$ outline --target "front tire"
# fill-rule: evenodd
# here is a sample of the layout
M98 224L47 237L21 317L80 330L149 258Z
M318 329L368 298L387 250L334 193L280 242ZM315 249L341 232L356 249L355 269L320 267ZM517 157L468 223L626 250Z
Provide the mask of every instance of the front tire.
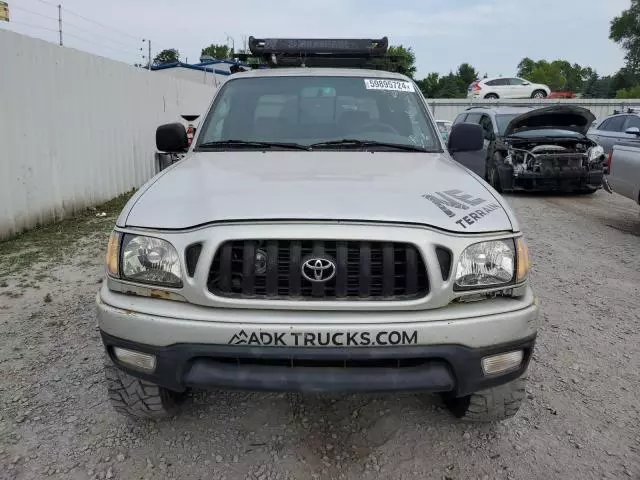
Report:
M547 95L546 91L542 90L537 90L532 93L531 98L538 99L542 99L547 97Z
M135 377L117 368L110 358L106 358L104 367L109 400L116 411L121 414L132 418L155 419L166 418L177 414L186 397L186 394L171 391L155 384Z
M458 398L450 397L445 397L444 402L448 409L458 418L464 421L473 422L491 422L502 421L512 417L517 413L525 397L526 391L525 392L526 379L521 377L508 383L477 392L467 396Z
M502 188L501 186L499 174L494 162L489 162L487 174L488 182L497 192L502 193Z

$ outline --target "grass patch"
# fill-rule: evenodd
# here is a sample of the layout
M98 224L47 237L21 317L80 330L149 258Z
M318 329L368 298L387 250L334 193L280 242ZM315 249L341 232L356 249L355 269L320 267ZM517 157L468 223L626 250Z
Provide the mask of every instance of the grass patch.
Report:
M133 190L92 209L88 209L62 221L30 230L0 243L0 278L21 272L27 274L29 279L39 272L25 272L25 270L37 263L46 262L59 262L70 250L78 239L92 235L104 235L106 243L106 237L113 228L116 219L122 209L134 192ZM96 213L105 212L106 217L96 217Z

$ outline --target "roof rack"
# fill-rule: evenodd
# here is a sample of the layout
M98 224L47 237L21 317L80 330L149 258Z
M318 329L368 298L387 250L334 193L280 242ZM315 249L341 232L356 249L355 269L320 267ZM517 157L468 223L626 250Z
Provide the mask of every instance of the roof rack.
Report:
M239 60L246 62L254 68L307 67L364 68L402 71L397 57L387 55L388 45L388 40L386 36L379 39L347 39L343 38L307 39L281 38L256 38L252 36L248 39L250 54L238 54Z
M629 107L625 110L621 110L615 109L614 108L613 115L623 114L621 113L631 114L636 113L640 113L640 107Z

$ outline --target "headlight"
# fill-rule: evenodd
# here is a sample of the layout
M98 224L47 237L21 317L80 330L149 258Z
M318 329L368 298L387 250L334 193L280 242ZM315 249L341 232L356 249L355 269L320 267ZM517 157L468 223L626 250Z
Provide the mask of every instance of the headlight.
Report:
M597 145L593 147L592 147L589 153L589 158L588 156L589 162L590 162L594 161L604 156L605 153L603 147L599 146L601 145Z
M514 279L516 259L516 251L513 239L483 242L468 246L463 252L457 264L454 290L464 290L495 287L511 283Z
M176 249L168 242L157 238L126 234L122 239L122 248L120 270L121 278L137 282L172 287L182 287L180 261Z

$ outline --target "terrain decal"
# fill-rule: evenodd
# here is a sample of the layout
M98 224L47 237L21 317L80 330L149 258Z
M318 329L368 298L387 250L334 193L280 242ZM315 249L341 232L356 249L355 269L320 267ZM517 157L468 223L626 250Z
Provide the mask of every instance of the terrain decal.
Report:
M375 333L366 331L346 332L268 332L263 331L247 333L244 329L232 336L228 344L235 345L280 346L374 346L407 345L418 344L418 330L406 331L380 331Z
M466 229L466 228L481 220L492 212L501 209L500 205L496 203L486 204L488 200L473 196L460 190L455 189L421 195L422 197L430 201L457 224Z

